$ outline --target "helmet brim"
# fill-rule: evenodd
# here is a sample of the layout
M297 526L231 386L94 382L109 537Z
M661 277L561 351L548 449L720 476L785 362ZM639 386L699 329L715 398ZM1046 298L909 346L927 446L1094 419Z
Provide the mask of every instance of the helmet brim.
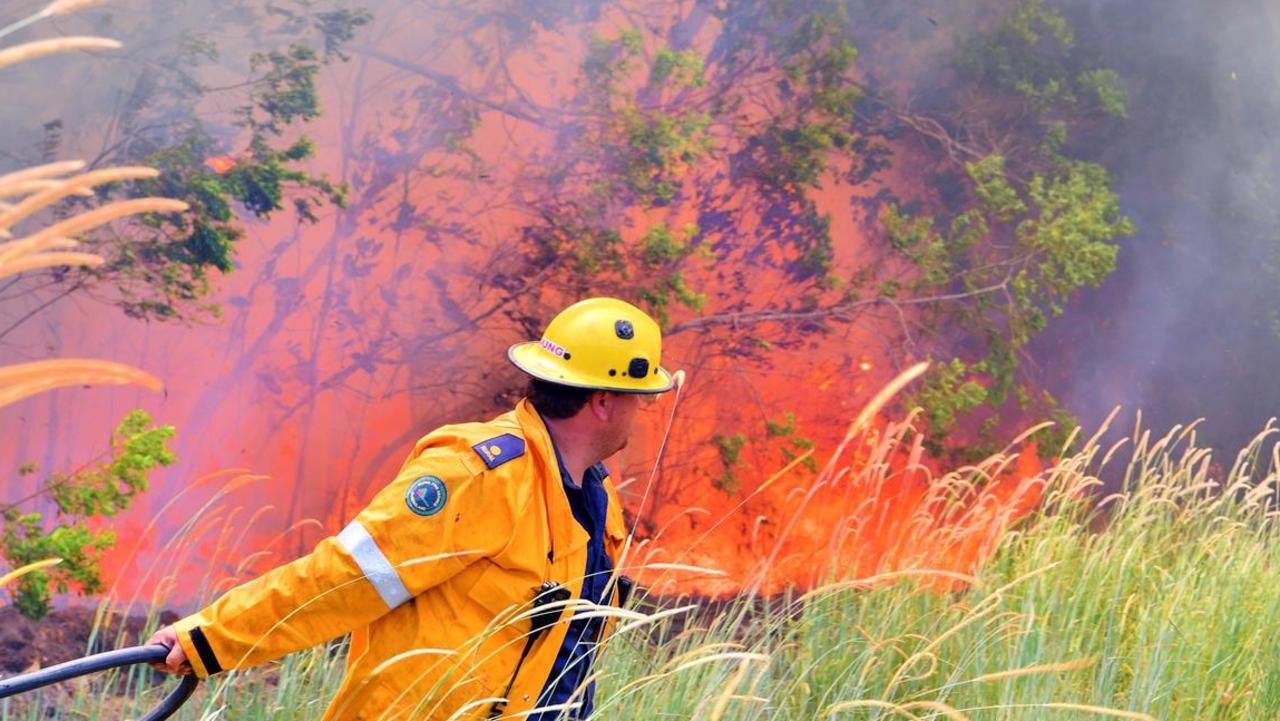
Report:
M659 365L657 372L637 382L627 376L622 377L631 381L626 385L611 379L592 378L568 371L556 363L537 341L527 341L514 344L508 349L507 358L523 372L535 378L552 383L577 388L649 395L670 391L674 386L673 375L666 369Z

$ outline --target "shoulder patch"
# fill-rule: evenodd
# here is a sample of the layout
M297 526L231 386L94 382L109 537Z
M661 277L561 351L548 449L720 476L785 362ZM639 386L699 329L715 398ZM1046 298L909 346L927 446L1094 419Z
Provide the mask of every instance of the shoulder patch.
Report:
M405 502L409 509L414 513L421 516L432 516L444 508L447 498L447 490L445 484L440 478L430 475L426 475L416 478L406 491Z
M513 434L503 434L472 446L473 450L479 455L489 469L493 469L511 460L522 456L525 452L525 440Z

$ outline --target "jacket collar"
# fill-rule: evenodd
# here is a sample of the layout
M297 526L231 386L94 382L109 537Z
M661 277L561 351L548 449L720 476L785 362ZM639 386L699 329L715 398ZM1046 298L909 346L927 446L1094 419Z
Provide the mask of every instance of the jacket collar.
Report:
M540 471L552 541L552 550L554 565L559 566L561 562L589 543L589 536L575 520L563 487L563 480L558 456L545 423L527 399L522 399L515 408L515 416L523 434L532 460ZM581 575L580 568L575 575Z

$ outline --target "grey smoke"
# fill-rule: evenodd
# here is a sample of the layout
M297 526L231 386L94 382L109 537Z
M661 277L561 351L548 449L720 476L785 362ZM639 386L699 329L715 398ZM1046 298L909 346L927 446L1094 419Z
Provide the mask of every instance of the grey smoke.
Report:
M1139 226L1138 235L1124 241L1117 272L1097 291L1085 293L1034 349L1053 389L1088 428L1097 424L1118 404L1126 407L1119 426L1130 427L1134 409L1142 408L1145 426L1158 430L1204 417L1203 438L1213 446L1232 452L1260 431L1269 418L1280 415L1280 338L1276 262L1280 244L1280 137L1280 6L1266 0L1242 0L1222 3L1191 0L1069 0L1063 4L1076 26L1079 43L1125 77L1130 91L1130 118L1115 141L1097 150L1097 157L1113 169L1124 208Z

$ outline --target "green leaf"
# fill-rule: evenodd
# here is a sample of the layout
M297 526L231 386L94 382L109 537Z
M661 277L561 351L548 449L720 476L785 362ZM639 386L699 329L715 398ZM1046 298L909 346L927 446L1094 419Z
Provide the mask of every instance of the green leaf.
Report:
M100 561L103 553L115 545L116 537L111 530L93 530L96 521L111 517L128 508L136 497L148 489L148 476L158 468L172 464L176 459L168 444L175 434L172 426L152 426L150 415L134 409L121 421L112 436L109 461L90 465L71 474L55 474L44 482L42 492L54 500L53 512L23 512L13 505L0 507L3 529L0 535L0 551L8 564L15 567L50 557L64 559L58 566L24 576L16 582L11 598L22 614L38 619L48 612L51 591L67 592L74 584L82 594L94 593L101 588Z

